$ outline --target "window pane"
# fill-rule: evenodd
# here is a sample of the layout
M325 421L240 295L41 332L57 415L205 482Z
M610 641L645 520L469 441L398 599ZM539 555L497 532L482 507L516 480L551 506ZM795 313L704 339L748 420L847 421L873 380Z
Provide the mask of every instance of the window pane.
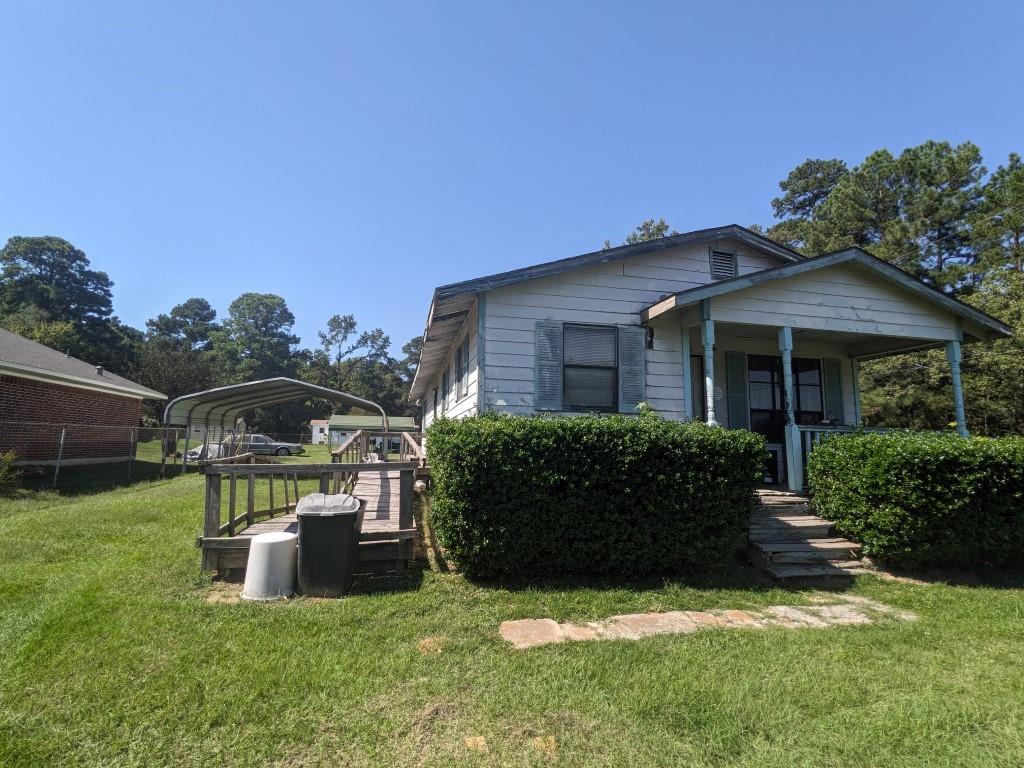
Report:
M813 359L807 359L795 358L793 361L793 369L797 384L811 384L820 385L821 381L820 361Z
M616 363L617 329L613 327L566 325L564 329L563 344L563 361L567 365L610 366L614 367Z
M616 404L616 372L614 368L583 368L565 367L564 372L564 399L567 407L575 408L614 409Z
M822 412L822 404L821 388L817 386L798 386L798 400L800 411Z
M773 387L769 384L755 382L751 382L749 387L750 403L749 408L770 410L776 407L775 401L773 399Z

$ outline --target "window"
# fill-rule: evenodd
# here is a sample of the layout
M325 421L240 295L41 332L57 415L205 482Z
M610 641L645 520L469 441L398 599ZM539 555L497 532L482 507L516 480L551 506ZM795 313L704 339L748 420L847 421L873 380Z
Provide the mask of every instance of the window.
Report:
M615 411L617 406L618 366L617 328L613 326L604 326L565 324L563 328L563 407L568 410Z
M749 403L752 431L766 435L770 442L782 442L785 419L785 407L781 356L748 355ZM821 360L793 357L792 365L795 400L794 413L797 424L811 424L820 422L823 418L823 394Z
M707 422L707 405L705 383L704 360L703 355L692 355L690 368L691 374L691 390L693 419Z
M713 279L725 279L736 277L738 273L737 257L735 253L725 251L711 250L710 255L710 263L711 275Z
M798 424L807 424L820 423L824 417L822 374L820 361L815 359L793 358L794 385L796 398L796 420Z
M450 389L450 375L448 370L446 369L442 375L441 396L441 401L442 413L446 410L447 406L448 397Z
M438 412L438 388L435 387L433 390L433 415L436 419Z

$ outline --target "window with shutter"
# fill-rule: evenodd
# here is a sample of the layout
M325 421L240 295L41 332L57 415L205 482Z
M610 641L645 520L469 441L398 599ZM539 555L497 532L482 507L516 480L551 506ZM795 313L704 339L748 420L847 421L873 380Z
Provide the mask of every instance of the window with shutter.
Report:
M463 347L460 345L456 353L456 400L461 399L465 393L464 368Z
M725 251L711 250L710 255L710 259L711 275L713 279L727 279L737 276L738 272L737 257L735 253Z
M447 405L450 388L450 381L449 372L446 368L442 375L441 398L442 414L447 409Z
M565 324L563 328L563 408L568 410L611 411L617 410L618 392L618 343L616 326Z

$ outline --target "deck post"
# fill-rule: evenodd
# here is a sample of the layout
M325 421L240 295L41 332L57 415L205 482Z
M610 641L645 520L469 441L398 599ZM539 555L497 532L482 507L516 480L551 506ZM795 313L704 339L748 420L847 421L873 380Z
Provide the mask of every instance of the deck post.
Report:
M950 367L952 382L956 422L958 434L963 437L969 436L966 424L964 399L962 385L961 368L962 354L960 340L953 340L946 343L946 352Z
M859 360L851 356L850 361L852 380L853 404L854 408L854 420L855 426L862 427L862 420L861 401L859 385Z
M714 352L715 337L714 332L714 322L711 318L711 307L709 299L705 299L700 302L701 316L702 339L704 355L704 369L706 400L707 420L707 426L719 426L715 416Z
M788 488L793 491L801 491L803 484L803 459L800 433L795 416L795 395L792 365L793 341L791 327L781 327L779 331L779 347L782 361L785 416L785 443L787 462L787 480Z
M683 412L685 420L692 420L694 416L694 408L692 388L691 351L690 328L684 323L681 328L682 342L681 346L682 356L682 381L683 403Z

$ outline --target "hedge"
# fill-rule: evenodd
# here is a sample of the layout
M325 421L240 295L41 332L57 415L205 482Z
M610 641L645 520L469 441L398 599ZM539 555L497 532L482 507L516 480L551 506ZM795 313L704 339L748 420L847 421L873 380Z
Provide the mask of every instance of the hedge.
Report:
M831 437L814 450L808 460L808 478L814 506L821 515L834 522L839 532L861 543L865 554L897 564L912 566L1001 566L1024 557L1024 438L963 438L951 434L901 433L878 434L865 433Z
M752 433L667 421L651 414L635 418L622 416L530 417L485 415L459 420L439 419L428 430L427 449L434 481L430 518L439 541L466 576L487 579L519 579L556 574L627 575L678 571L725 562L742 543L754 504L754 487L763 475L765 452L763 438Z

